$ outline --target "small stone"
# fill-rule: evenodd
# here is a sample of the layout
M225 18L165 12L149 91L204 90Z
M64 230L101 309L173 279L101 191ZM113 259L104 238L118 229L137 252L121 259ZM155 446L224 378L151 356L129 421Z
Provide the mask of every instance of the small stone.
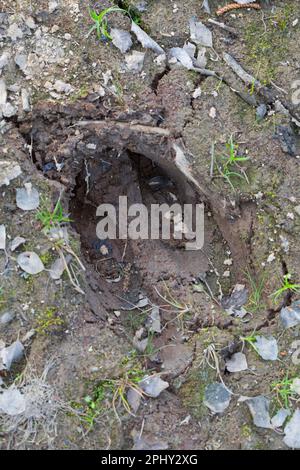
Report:
M39 205L39 195L38 191L34 188L33 188L31 183L25 183L23 188L17 188L16 191L16 201L17 207L25 211L37 209Z
M281 408L271 420L271 423L274 428L279 428L283 425L287 418L291 414L290 410Z
M230 373L240 372L248 369L247 359L246 358L245 354L239 352L234 354L233 354L230 359L226 361L226 368Z
M5 325L9 323L14 319L15 315L11 312L8 311L1 315L0 320L0 324Z
M23 358L24 354L24 348L22 344L19 340L17 340L8 347L5 348L0 351L0 358L2 361L3 365L6 370L10 370L11 367L14 362L18 362L19 361ZM1 369L1 364L0 367Z
M161 333L161 329L160 312L159 307L155 306L154 306L151 311L151 313L149 318L147 321L146 325L149 331L155 333Z
M193 96L192 94L193 98L194 99L195 99L199 98L202 94L202 92L201 87L197 87L194 91Z
M300 215L300 205L297 206L296 207L295 205L294 210L299 217Z
M15 251L18 247L26 242L26 239L18 236L13 239L10 245L10 248L12 252Z
M65 33L64 38L69 41L70 40L72 39L72 35L69 33Z
M276 258L274 254L275 253L271 253L268 257L267 259L267 263L269 263L273 262Z
M54 12L58 7L59 6L58 2L53 0L54 1L49 1L48 6L48 10L50 14Z
M29 16L29 17L26 18L25 21L26 26L31 29L35 29L36 28L36 24L33 18Z
M3 184L4 185L8 186L11 180L12 180L18 177L22 172L20 167L18 163L11 161L11 162L4 160L0 160L0 188Z
M284 430L285 433L284 442L287 446L293 449L300 449L300 410L298 408L294 413L294 414L289 422L286 426Z
M8 53L5 52L1 55L0 60L0 71L7 65L9 61L9 57Z
M122 53L125 53L130 49L132 45L132 41L130 33L121 29L113 28L112 27L110 34L112 38L112 42L116 48L117 47Z
M291 391L292 391L298 395L300 396L300 378L295 378L292 383L291 386Z
M215 382L207 386L205 390L204 400L204 404L214 413L223 413L230 403L231 399L231 395L229 391L225 388L223 384Z
M17 114L17 108L12 105L12 104L8 102L1 106L1 108L3 116L9 118Z
M44 270L44 266L41 260L37 254L33 252L22 252L17 258L17 262L19 266L20 266L22 270L31 275L35 275L38 274Z
M2 108L2 106L6 104L7 100L7 89L5 81L2 79L0 79L0 108Z
M269 360L273 361L277 360L278 356L278 345L276 339L271 336L267 337L261 336L257 336L255 337L256 341L254 344L255 348L260 356L265 360Z
M273 428L272 426L269 413L270 401L266 397L262 396L257 396L252 398L246 397L240 397L238 402L246 402L247 406L248 406L253 419L253 423L258 427L269 429Z
M27 89L23 88L22 87L21 94L22 107L25 112L30 112L31 108L30 103L30 95Z
M145 394L153 398L155 398L159 396L163 390L164 390L169 387L169 383L165 381L162 380L158 375L154 375L154 376L145 377L143 380L138 383L139 387L145 392Z
M56 80L53 86L53 87L56 91L60 93L64 93L68 95L72 92L74 91L74 89L71 85L60 80Z
M211 107L209 112L209 116L210 118L215 119L216 117L216 109L215 107Z
M16 64L24 74L26 74L27 64L27 60L28 62L27 56L24 54L16 54L14 59Z
M7 30L7 36L11 38L12 41L16 41L18 39L22 39L23 37L23 33L16 23L12 23Z
M258 122L261 122L263 120L267 113L267 108L265 104L261 104L257 107L256 112L256 118Z
M138 73L142 71L144 63L145 53L144 53L137 51L132 51L132 53L130 54L126 54L125 59L126 65L128 70L135 73Z
M6 226L2 224L0 226L0 250L6 250Z
M192 41L199 45L206 47L213 47L212 34L211 32L203 23L195 21L194 19L191 19L189 23L190 27L190 36Z
M24 396L13 386L0 394L0 409L2 412L11 416L15 416L23 413L26 408L26 404Z
M280 314L280 320L284 328L290 328L296 326L300 324L300 300L294 302L289 306L282 308Z

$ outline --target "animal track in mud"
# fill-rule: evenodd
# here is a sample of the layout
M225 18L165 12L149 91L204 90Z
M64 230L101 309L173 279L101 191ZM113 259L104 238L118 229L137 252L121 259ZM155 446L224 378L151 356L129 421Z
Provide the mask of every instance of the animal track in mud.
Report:
M152 113L135 112L134 117L125 113L108 116L108 112L100 103L78 102L64 107L42 101L34 111L31 122L20 126L21 132L33 139L35 164L48 178L57 180L62 184L69 199L69 205L76 230L81 235L82 255L88 265L88 279L92 296L96 305L94 310L105 311L120 308L120 297L126 297L133 303L137 302L139 292L153 294L153 285L164 286L164 281L169 281L176 288L186 286L211 271L210 259L216 267L222 268L226 242L231 242L233 257L247 263L251 248L249 239L242 249L236 241L239 237L238 228L244 229L243 224L250 227L254 209L249 202L249 207L243 206L245 213L234 226L228 212L221 216L218 209L222 201L212 213L212 217L205 217L205 245L203 251L193 252L185 251L180 243L172 241L150 240L125 241L121 240L99 241L96 235L96 209L102 203L117 204L119 196L127 195L130 204L143 202L148 208L151 203L170 203L175 197L181 204L205 201L207 210L214 208L216 198L210 200L210 189L197 184L185 161L178 166L174 149L179 146L180 140L175 141L170 130L159 126L159 116L162 110L153 106ZM159 191L155 191L149 182L158 176L164 183ZM213 273L208 279L215 294L219 294ZM239 261L233 267L240 282L242 270ZM62 167L61 171L57 172L53 158Z
M116 120L106 121L96 107L96 119L88 121L87 127L81 120L78 126L74 125L78 118L76 106L64 108L43 104L41 114L38 110L33 116L33 120L29 127L24 126L20 129L34 144L34 160L37 167L48 178L59 181L63 186L68 197L71 216L75 228L80 235L82 254L88 269L88 279L98 310L109 310L120 308L120 297L126 297L133 303L137 302L140 291L153 296L153 285L164 287L165 280L177 286L185 286L204 277L210 268L206 253L212 255L212 239L222 244L223 240L218 228L212 217L205 216L205 243L203 251L186 251L183 241L175 240L98 240L96 233L96 227L99 220L96 215L97 207L104 202L117 206L119 196L127 196L129 205L142 202L148 209L153 204L193 203L201 203L201 197L188 180L185 174L175 165L170 143L168 130L153 125L133 124L125 120ZM57 171L57 164L62 166L61 171ZM85 110L85 116L92 117Z

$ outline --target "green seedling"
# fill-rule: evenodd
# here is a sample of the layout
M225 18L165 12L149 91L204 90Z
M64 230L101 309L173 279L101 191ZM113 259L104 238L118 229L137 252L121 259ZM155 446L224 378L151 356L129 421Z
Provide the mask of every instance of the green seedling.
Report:
M266 275L259 276L257 279L251 274L249 270L245 271L246 276L250 285L251 291L249 298L248 306L252 313L255 313L265 308L265 304L262 300L263 293L265 287Z
M220 174L235 192L235 188L232 181L232 178L237 178L245 180L249 185L249 180L247 175L244 169L240 165L249 159L249 157L243 156L238 155L238 150L239 146L234 141L231 134L229 141L226 145L227 154L221 156L221 164L217 166L218 170Z
M72 221L63 214L63 209L60 200L58 200L53 210L50 209L46 201L42 202L41 208L36 215L36 219L41 222L44 230L47 231L54 227L59 227L63 223L67 223Z
M252 335L251 335L244 337L240 337L240 339L243 343L243 344L247 343L249 346L253 348L256 353L258 353L258 351L255 345L257 340L256 339L256 335L255 337L253 333Z
M275 391L279 405L287 409L291 406L289 401L291 397L295 394L291 388L294 379L289 379L289 377L287 373L285 377L282 381L274 382L271 385L272 390Z
M116 379L109 379L101 381L97 386L92 397L86 396L84 399L88 407L87 420L91 426L93 425L95 420L99 416L105 411L107 407L112 408L118 420L120 421L118 410L123 407L125 412L132 415L131 409L127 399L127 392L131 389L141 396L145 395L142 389L138 386L138 382L146 375L140 371L130 370L121 377Z
M91 18L94 22L94 24L90 29L88 35L89 36L93 31L97 31L96 32L98 39L101 39L103 37L110 40L112 39L108 31L108 26L107 15L114 12L119 12L125 14L127 13L126 10L122 9L118 7L110 7L108 8L103 10L99 13L92 9L89 9L89 13Z
M283 276L283 280L281 288L280 288L272 294L271 295L275 302L277 302L280 296L281 297L285 292L292 293L300 293L300 284L295 284L290 281L291 277L292 277L290 273L287 273L287 274Z

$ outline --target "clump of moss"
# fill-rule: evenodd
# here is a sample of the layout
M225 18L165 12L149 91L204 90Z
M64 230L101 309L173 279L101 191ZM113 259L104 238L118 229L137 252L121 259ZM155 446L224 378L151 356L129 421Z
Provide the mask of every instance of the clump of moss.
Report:
M48 307L36 317L36 322L35 329L38 334L44 335L48 334L61 332L63 327L65 326L65 322L58 313L56 308L52 307Z
M244 37L247 49L249 66L251 67L252 72L263 84L267 85L276 78L276 64L284 59L286 53L288 52L290 31L289 24L293 18L294 8L292 5L287 5L282 8L278 8L275 14L261 22L253 21L245 28L245 35Z

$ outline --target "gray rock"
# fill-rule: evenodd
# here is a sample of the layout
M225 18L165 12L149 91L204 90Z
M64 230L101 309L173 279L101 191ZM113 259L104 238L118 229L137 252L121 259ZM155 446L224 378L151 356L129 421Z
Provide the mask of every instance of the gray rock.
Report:
M279 428L283 425L287 418L291 414L290 410L281 408L271 420L271 423L274 428Z
M61 80L56 80L53 86L53 87L56 91L60 93L64 93L68 95L72 92L74 91L74 89L70 84L66 83Z
M8 347L4 348L0 351L0 358L2 361L3 365L5 369L10 370L11 367L14 362L17 362L23 358L24 354L24 348L22 344L19 340L17 340Z
M162 380L158 375L154 375L154 376L145 377L142 381L139 382L139 387L144 391L146 395L151 397L154 398L158 397L161 393L161 392L169 387L169 383L165 381Z
M3 391L2 394L0 391L0 409L2 412L11 416L15 416L23 413L26 408L26 404L24 396L17 389L12 386L8 389Z
M278 345L276 339L271 336L267 338L263 336L256 336L256 341L254 345L259 355L265 360L269 360L273 361L277 360L278 356Z
M18 236L19 237L15 237L10 244L10 248L12 252L16 250L18 247L26 242L26 239Z
M141 401L142 397L140 393L139 393L134 389L130 388L127 393L127 401L129 405L131 410L135 413L138 411Z
M2 224L0 226L0 250L6 250L6 226Z
M21 94L22 107L25 112L30 112L31 108L30 103L30 95L27 89L23 88L22 87Z
M44 266L41 260L37 254L33 252L24 252L19 255L18 254L17 261L18 265L20 266L22 270L31 275L35 275L38 274L44 270Z
M276 128L275 136L279 141L283 152L295 157L297 153L296 148L297 147L296 136L293 130L290 126L286 126L280 125Z
M142 71L144 63L145 53L144 53L137 51L132 51L132 53L125 56L125 60L126 64L128 70L135 73L138 73Z
M248 298L248 289L242 284L236 284L229 296L224 296L221 300L221 304L225 311L230 315L242 318L248 313L243 307L247 302Z
M48 10L50 14L57 10L57 9L59 5L57 1L53 0L51 0L50 2L49 0L48 6Z
M291 391L300 396L300 378L296 378L294 379L293 380L293 381L291 385Z
M189 23L190 29L190 37L192 41L199 45L206 47L213 47L212 34L211 32L203 23L195 21L194 19L191 19Z
M239 402L245 402L249 408L251 414L253 419L254 424L258 427L264 428L271 429L272 427L271 421L269 413L270 401L266 397L262 396L257 396L252 398L246 397L240 397Z
M233 354L231 358L226 361L226 369L231 373L243 371L248 369L248 367L247 360L245 354L239 352L234 354Z
M5 52L1 55L0 60L0 73L2 69L7 65L9 61L9 57L8 53Z
M117 47L122 53L125 53L130 49L132 45L132 41L130 33L121 29L116 28L112 28L110 32L111 38L112 38L112 42L116 48Z
M8 102L5 103L5 104L1 106L1 110L4 117L9 118L17 114L17 108L10 103Z
M23 33L22 31L16 23L12 23L7 30L7 35L12 41L16 41L18 39L22 39L23 37Z
M34 188L33 188L31 183L25 183L24 188L17 188L16 191L16 203L18 207L19 208L26 211L33 210L37 209L39 205L39 195L38 191Z
M11 312L8 311L1 315L0 320L0 324L5 325L9 323L14 319L15 315Z
M18 163L12 161L0 160L0 188L3 184L4 185L8 186L11 180L15 179L16 178L22 173L20 167Z
M214 413L220 413L224 412L229 405L231 400L231 396L230 392L226 389L222 383L215 382L207 386L205 390L204 399L204 404Z
M7 100L7 89L5 81L2 79L0 79L0 106L2 109L2 106L6 104Z
M284 430L285 433L284 442L288 447L295 449L300 449L300 409L296 409L295 413L294 414L289 422L286 426Z
M284 328L290 328L300 324L300 300L293 302L290 306L282 308L280 314L280 320Z
M27 57L25 54L16 54L14 59L16 64L24 74L26 74L28 58Z
M182 65L189 70L193 69L193 60L185 49L179 47L175 47L170 49L169 54L171 58L173 58Z
M154 306L151 311L151 313L147 321L146 325L149 331L152 332L157 333L161 333L161 329L160 312L159 307L155 306Z
M257 107L256 112L256 118L258 122L261 122L263 120L267 113L267 108L265 104L261 104Z
M131 30L136 36L138 40L142 45L145 48L150 49L157 53L158 54L162 54L165 52L164 51L161 46L160 46L144 31L134 22L132 20Z

